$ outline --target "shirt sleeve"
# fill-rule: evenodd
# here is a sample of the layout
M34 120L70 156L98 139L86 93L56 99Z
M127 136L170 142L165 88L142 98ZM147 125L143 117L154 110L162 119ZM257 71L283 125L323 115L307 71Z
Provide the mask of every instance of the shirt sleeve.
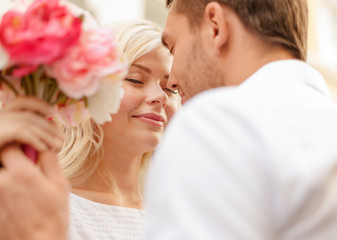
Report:
M201 101L188 104L172 121L161 144L155 154L149 174L146 192L146 205L148 213L148 223L145 239L152 240L201 240L210 239L214 240L233 239L272 239L270 215L266 207L268 200L263 189L268 188L268 183L264 176L261 162L261 144L253 126L246 121L247 117L236 109L212 102Z

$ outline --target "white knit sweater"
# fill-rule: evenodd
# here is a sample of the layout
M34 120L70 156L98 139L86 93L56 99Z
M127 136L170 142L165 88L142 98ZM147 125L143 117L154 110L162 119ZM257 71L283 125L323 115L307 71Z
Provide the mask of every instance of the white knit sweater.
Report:
M108 205L94 202L71 193L70 196L70 219L69 240L136 240L141 239L144 229L144 210L142 210L124 207Z

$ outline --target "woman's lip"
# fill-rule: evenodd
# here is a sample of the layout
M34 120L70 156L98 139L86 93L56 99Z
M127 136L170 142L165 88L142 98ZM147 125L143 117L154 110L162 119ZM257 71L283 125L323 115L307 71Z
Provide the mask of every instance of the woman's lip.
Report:
M134 117L138 119L139 119L139 120L152 125L157 126L163 127L164 125L164 123L160 121L155 120L145 117Z
M160 126L163 127L165 123L165 120L163 116L157 114L151 113L147 113L145 114L133 115L132 117L136 118L142 121L156 126Z

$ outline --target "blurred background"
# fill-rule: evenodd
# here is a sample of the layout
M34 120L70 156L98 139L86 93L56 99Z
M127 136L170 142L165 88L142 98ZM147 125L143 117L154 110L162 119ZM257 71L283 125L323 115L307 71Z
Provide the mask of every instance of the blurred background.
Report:
M337 103L337 0L308 0L310 12L309 43L309 47L308 62L323 74L329 87L332 99ZM167 12L165 5L164 0L81 0L70 0L81 7L89 10L101 24L106 24L123 19L146 19L154 21L163 26L165 22ZM9 2L12 0L0 0L0 6Z

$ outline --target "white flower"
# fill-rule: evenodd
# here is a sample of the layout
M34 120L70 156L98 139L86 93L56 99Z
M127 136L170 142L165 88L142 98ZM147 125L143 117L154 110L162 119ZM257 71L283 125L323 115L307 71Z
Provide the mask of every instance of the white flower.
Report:
M97 123L102 124L107 121L111 121L111 114L116 113L119 109L120 103L124 93L122 86L122 82L118 80L113 81L109 80L103 80L100 85L100 87L96 94L88 98L88 109L92 117Z

